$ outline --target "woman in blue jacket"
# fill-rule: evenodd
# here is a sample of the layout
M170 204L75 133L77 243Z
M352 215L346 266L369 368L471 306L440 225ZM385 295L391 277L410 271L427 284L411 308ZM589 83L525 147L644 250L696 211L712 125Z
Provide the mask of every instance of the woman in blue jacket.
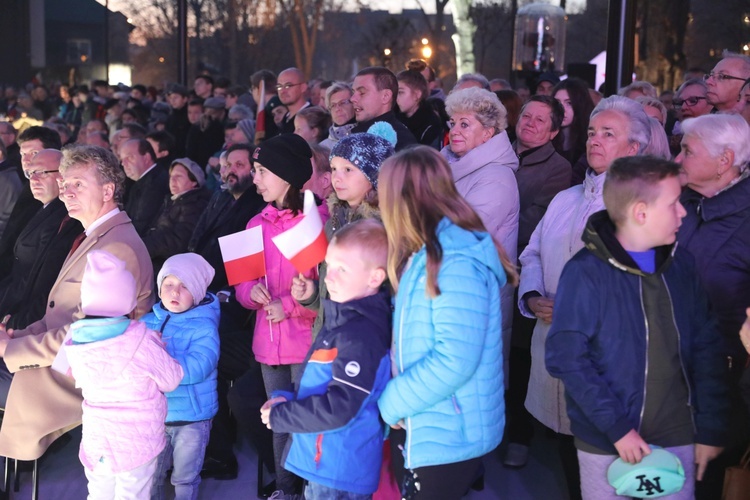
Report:
M381 210L389 241L388 276L396 293L392 353L392 379L387 385L378 403L382 417L394 430L392 436L393 461L397 478L402 480L402 492L406 498L458 499L466 492L477 473L482 457L500 443L503 434L504 416L500 289L508 281L515 284L517 277L504 251L487 232L478 215L456 190L449 165L439 154L427 147L416 147L402 152L383 163L379 178Z

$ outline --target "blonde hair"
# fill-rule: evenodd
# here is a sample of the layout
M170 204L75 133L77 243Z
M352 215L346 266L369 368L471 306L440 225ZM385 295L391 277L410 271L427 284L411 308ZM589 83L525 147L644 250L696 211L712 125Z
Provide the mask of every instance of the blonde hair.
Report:
M472 113L484 128L494 128L494 136L507 129L507 111L495 93L475 87L455 91L450 93L445 102L447 114L452 117L455 113Z
M433 298L441 294L436 278L441 265L443 252L436 233L438 224L445 217L458 226L466 230L488 232L475 211L456 190L449 165L437 151L427 146L419 146L405 150L386 160L381 167L379 177L381 214L388 236L388 276L394 290L398 291L399 279L410 256L424 245L427 253L427 295ZM509 283L516 285L518 277L515 269L502 246L492 238Z
M358 257L371 269L375 269L379 268L386 269L387 265L388 249L388 242L385 228L381 222L375 219L370 218L366 219L361 219L348 224L336 232L329 245L334 245L351 249L356 249Z

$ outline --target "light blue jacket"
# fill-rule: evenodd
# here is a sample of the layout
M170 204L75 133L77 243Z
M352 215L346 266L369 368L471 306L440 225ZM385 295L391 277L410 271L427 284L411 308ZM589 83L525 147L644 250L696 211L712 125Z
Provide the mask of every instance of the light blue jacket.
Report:
M506 277L492 240L488 233L474 233L460 228L444 218L437 227L438 238L444 252L438 276L439 296L431 300L426 293L426 251L424 247L415 254L401 279L395 302L393 337L393 355L396 376L387 385L378 403L383 419L390 425L403 420L406 429L405 466L409 468L455 463L484 455L494 449L501 441L504 427L504 396L500 298L500 288L506 283Z
M176 390L166 393L168 409L166 423L195 422L212 418L218 410L217 380L217 367L219 355L219 340L218 329L220 312L218 298L209 292L200 304L182 313L172 313L164 309L161 302L154 304L152 311L141 318L148 328L161 332L167 352L180 364L184 372L184 377Z

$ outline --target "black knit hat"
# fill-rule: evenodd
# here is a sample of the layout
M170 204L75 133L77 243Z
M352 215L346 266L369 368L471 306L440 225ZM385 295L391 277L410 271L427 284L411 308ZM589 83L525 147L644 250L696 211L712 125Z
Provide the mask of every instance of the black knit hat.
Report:
M295 134L281 134L263 142L255 150L252 157L253 161L259 163L264 167L297 189L301 189L306 182L311 178L313 170L311 161L312 153L310 146L303 138Z

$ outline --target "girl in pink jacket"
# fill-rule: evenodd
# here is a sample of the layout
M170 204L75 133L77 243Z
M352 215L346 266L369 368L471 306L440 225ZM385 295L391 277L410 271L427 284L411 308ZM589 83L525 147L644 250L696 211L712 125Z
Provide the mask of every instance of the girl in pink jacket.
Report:
M86 317L72 324L70 334L63 351L76 382L83 394L83 430L79 457L85 468L90 499L149 499L151 488L159 454L166 444L165 435L166 399L163 393L175 390L184 375L180 365L167 354L157 333L146 328L144 324L126 318L136 306L136 282L121 260L106 251L92 250L87 255L87 263L81 285L81 308ZM66 363L62 360L56 360L58 368Z
M298 379L304 360L312 342L311 329L316 313L298 304L291 296L292 279L298 274L290 262L284 258L272 241L273 237L288 230L302 220L303 199L300 190L312 174L311 149L301 137L290 134L275 137L262 143L253 154L254 167L253 180L258 192L269 205L249 221L247 228L262 226L266 269L266 277L236 285L236 298L243 306L257 311L253 342L253 352L261 367L265 387L269 400L275 390L291 390L292 383ZM273 442L277 489L287 495L300 494L301 490L298 478L282 468L281 459L288 435L275 433ZM317 279L317 269L312 269L302 275L311 279ZM324 203L319 208L323 222L329 217Z

